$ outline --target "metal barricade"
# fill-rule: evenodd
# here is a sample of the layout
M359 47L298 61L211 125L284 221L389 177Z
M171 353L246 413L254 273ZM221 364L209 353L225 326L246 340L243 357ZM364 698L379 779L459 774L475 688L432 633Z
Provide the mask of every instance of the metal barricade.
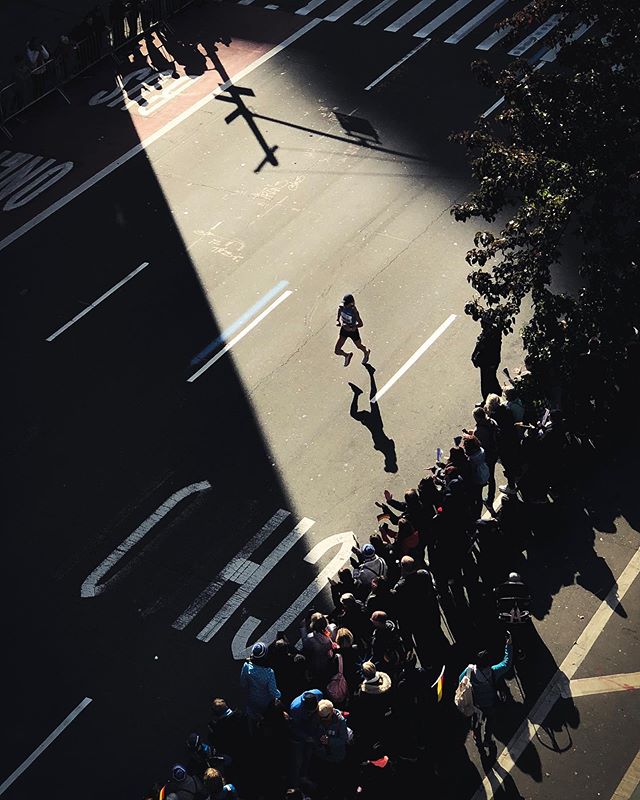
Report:
M121 18L110 18L106 26L77 43L69 39L66 43L60 42L53 54L46 62L30 72L25 69L25 73L0 89L0 128L8 138L12 138L5 123L44 97L56 91L69 103L63 88L66 83L107 56L117 57L120 50L126 50L144 35L151 33L159 24L166 23L169 17L191 5L195 0L140 0L133 9L128 10Z

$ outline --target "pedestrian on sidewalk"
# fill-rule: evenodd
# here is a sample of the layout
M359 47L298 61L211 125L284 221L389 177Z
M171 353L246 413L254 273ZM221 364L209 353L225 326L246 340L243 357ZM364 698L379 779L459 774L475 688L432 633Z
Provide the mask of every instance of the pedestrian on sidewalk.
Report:
M472 364L480 370L482 400L485 401L489 393L502 394L502 389L497 377L497 372L501 358L501 345L502 333L498 326L487 319L481 319L481 332L477 340L476 345L471 357Z
M340 327L340 333L334 351L336 355L340 355L344 357L344 367L348 366L354 353L349 353L343 350L343 346L348 338L352 340L357 348L361 350L364 354L362 363L366 364L368 362L370 351L361 341L359 330L363 325L359 312L355 304L354 298L352 294L346 294L338 308L336 325Z

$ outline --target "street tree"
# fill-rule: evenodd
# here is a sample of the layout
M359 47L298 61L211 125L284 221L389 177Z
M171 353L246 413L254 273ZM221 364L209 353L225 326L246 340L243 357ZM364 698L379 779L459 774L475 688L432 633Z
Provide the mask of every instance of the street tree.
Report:
M479 120L472 129L451 137L466 147L478 188L451 211L460 222L477 217L495 225L493 230L478 231L466 259L472 270L467 279L477 294L464 310L476 320L490 321L507 334L512 333L524 302L530 304L531 316L520 330L529 363L543 384L563 379L569 387L580 356L597 336L606 368L605 383L613 391L626 364L629 347L640 328L640 191L640 4L622 0L532 0L526 8L502 23L510 26L512 39L526 27L559 14L550 54L542 67L519 59L500 72L493 71L485 61L473 64L478 79L505 98L496 116ZM580 288L572 293L556 291L553 276L558 267L574 269Z

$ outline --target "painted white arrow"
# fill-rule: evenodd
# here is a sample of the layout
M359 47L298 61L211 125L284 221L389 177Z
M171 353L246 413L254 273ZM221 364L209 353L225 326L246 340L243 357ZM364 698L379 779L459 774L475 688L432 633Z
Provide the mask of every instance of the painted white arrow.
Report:
M99 585L98 583L124 556L131 549L145 537L147 533L179 503L192 494L211 489L211 485L207 480L186 486L174 493L163 503L120 544L104 560L99 566L90 573L81 586L81 597L85 598L97 596L105 591L107 587L123 577L133 565L137 557L126 566L106 581Z
M334 576L343 565L348 562L351 556L351 549L354 542L354 535L351 531L336 534L326 538L313 547L303 560L314 565L330 550L339 545L340 549L280 618L260 638L269 644L276 638L277 631L286 629L295 622L314 599L325 587L330 577ZM240 627L232 642L232 654L235 660L242 660L246 658L250 651L248 640L262 621L250 615Z

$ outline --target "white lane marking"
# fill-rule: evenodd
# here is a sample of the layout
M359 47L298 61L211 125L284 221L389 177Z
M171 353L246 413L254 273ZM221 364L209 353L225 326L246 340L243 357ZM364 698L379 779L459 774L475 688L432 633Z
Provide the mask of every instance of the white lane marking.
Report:
M392 72L400 66L432 40L427 39L414 48L401 59L389 68L377 78L365 87L364 91L368 91L374 87L388 76Z
M341 545L339 551L323 569L317 574L286 611L281 616L260 638L266 642L272 642L276 637L278 630L284 631L298 619L315 598L326 586L329 578L336 574L340 568L348 562L352 554L351 549L354 539L353 531L349 531L330 536L315 545L305 557L304 561L315 565L325 553L336 546ZM232 641L232 654L235 660L240 660L246 658L249 651L248 639L262 621L258 619L250 615L243 623Z
M488 6L477 14L470 20L445 40L445 43L453 44L457 44L471 32L497 11L501 7L506 4L509 0L494 0Z
M115 285L73 318L47 338L46 341L52 341L107 298L149 265L149 262L144 262Z
M321 19L313 19L298 31L243 69L215 89L144 140L136 145L47 208L19 227L0 241L0 252L56 212L138 154L146 149L153 143L204 107L216 97L225 92L233 85L280 53L319 24Z
M434 3L437 0L422 0L383 30L388 31L395 32L399 30Z
M119 545L101 563L97 568L92 571L82 584L80 593L83 598L94 597L104 592L107 587L123 576L125 570L121 570L114 576L100 585L98 583L123 557L128 551L144 538L151 529L169 513L169 511L189 495L210 489L211 485L207 480L186 486L173 494L163 503Z
M569 686L569 693L572 698L597 694L626 691L634 691L640 689L640 672L628 673L594 677L590 677L571 680Z
M620 603L640 571L640 548L635 553L606 597L602 602L551 680L523 722L502 752L497 760L498 771L487 775L471 800L491 800L502 782L504 775L511 771L529 743L545 720L558 698L568 692L567 682L571 680L586 657L619 603Z
M508 52L509 56L520 57L537 42L541 39L551 30L558 25L565 15L563 14L554 14L537 28L529 35Z
M332 22L336 21L346 14L351 10L358 5L364 1L362 0L347 0L345 2L330 14L323 19L323 20Z
M508 35L512 31L511 27L507 26L499 30L495 31L475 47L475 49L486 51L490 49L498 42Z
M417 31L413 36L420 38L425 38L444 24L453 16L473 1L471 0L458 0L451 5L437 16L430 22L422 28Z
M251 4L255 1L253 0L239 0L239 5L243 5L246 6Z
M505 96L502 96L492 105L481 114L481 118L486 118L489 116L498 108L503 104L505 100ZM547 62L542 60L534 67L533 72L537 71L543 67Z
M426 351L447 329L455 320L458 315L452 314L437 329L418 349L392 377L376 394L371 400L371 403L377 402L397 381Z
M307 15L323 4L327 0L310 0L307 5L297 10L295 13L299 15Z
M266 293L246 311L230 325L221 332L218 337L210 343L204 348L191 360L190 365L195 366L205 360L215 349L218 345L226 341L270 301L275 296L288 285L288 281L282 280Z
M0 795L2 795L15 781L48 747L74 720L92 701L92 698L85 697L76 707L55 729L33 752L0 786Z
M280 508L239 552L225 568L219 572L215 579L208 584L192 603L172 624L173 628L181 630L185 628L228 581L233 581L235 576L239 574L238 565L247 561L252 554L279 526L291 513Z
M266 576L310 528L315 524L314 520L304 517L295 527L269 555L259 564L246 560L242 565L242 584L220 610L197 635L198 640L209 642Z
M397 2L399 0L384 0L353 23L356 25L363 26L368 24L382 14Z
M610 800L630 800L636 789L640 784L640 750L636 755Z
M226 344L222 349L191 376L186 381L193 382L215 363L224 355L237 343L254 328L279 305L294 292L287 290L259 315L237 335Z

